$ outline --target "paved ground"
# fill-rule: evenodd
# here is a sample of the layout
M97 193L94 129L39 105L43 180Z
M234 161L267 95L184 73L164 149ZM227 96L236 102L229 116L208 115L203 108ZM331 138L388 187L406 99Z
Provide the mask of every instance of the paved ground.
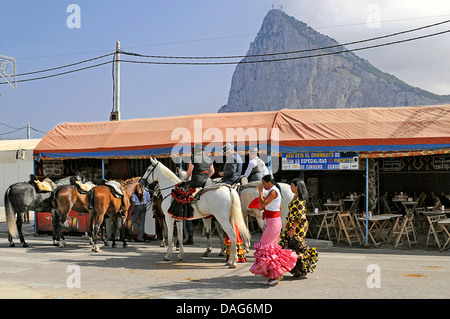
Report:
M248 255L248 262L241 264L235 269L226 268L224 257L218 257L219 240L214 238L214 251L209 258L200 257L206 246L206 239L197 234L194 239L194 246L185 246L185 257L183 261L175 261L176 252L171 262L162 262L166 249L159 247L159 241L140 243L130 242L127 249L106 247L99 253L90 252L88 240L79 236L69 236L67 248L63 249L51 246L51 237L46 235L33 236L33 219L25 228L30 248L8 248L6 225L0 211L0 298L43 298L47 299L100 298L148 298L181 299L195 298L206 299L256 299L353 298L364 299L385 298L389 299L406 298L450 298L450 251L440 252L436 248L400 249L394 250L390 247L376 248L351 248L343 244L338 247L331 246L325 241L310 241L311 245L318 246L319 260L316 271L305 280L295 280L288 273L277 287L264 287L262 278L253 275L248 271L254 261L252 249ZM259 240L260 234L256 233L252 239L253 243Z

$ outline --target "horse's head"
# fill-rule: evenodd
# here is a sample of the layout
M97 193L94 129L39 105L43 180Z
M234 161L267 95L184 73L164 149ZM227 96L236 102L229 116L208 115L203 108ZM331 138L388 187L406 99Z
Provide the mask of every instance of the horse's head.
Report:
M177 177L181 180L184 180L186 178L187 172L185 171L181 168L177 167L176 169L176 173L175 173Z
M144 187L141 182L142 180L141 178L137 184L137 187L135 187L135 191L134 192L139 198L141 200L143 199L144 191Z
M140 183L141 187L145 187L148 184L150 184L156 181L154 172L159 163L159 161L155 159L151 158L150 157L151 162L150 166L149 166L141 179Z

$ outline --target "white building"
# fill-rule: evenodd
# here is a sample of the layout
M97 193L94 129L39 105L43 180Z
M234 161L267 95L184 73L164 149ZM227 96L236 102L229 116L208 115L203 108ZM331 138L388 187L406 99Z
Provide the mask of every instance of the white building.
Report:
M33 162L33 151L36 146L42 139L24 139L22 140L0 140L0 206L4 206L4 195L7 188L12 184L29 180L29 175L34 173Z

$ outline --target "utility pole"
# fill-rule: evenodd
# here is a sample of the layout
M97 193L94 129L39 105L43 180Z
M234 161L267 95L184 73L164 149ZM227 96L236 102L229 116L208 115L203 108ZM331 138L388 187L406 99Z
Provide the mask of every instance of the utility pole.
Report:
M110 117L110 121L116 121L120 120L120 43L118 40L116 43L115 64L115 82L114 103L113 110L111 113Z
M31 139L30 124L30 122L28 122L27 129L27 139Z

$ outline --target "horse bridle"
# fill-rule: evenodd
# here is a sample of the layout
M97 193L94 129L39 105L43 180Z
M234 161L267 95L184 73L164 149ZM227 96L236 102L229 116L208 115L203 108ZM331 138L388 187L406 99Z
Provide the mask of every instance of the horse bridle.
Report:
M146 183L149 184L147 178L148 180L148 178L151 174L153 182L154 180L154 172L156 168L159 163L158 161L156 164L151 163L153 164L150 165L154 165L154 166L150 172L147 177L145 177L146 175L145 173L144 175L141 180L143 179L143 181L144 179Z

